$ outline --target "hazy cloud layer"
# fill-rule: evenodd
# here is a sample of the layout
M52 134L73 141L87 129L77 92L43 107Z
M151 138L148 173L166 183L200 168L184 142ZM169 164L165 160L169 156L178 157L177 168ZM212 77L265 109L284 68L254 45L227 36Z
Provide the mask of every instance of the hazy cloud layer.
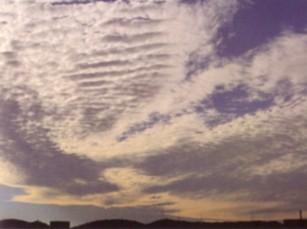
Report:
M130 211L145 220L167 215L186 217L241 218L253 209L255 214L283 215L293 209L302 208L306 194L306 165L307 91L306 62L307 44L306 1L289 2L274 0L268 2L225 0L161 1L110 1L106 0L64 1L22 1L12 0L0 6L0 177L0 199L9 200L8 206L14 208L25 203L44 206L57 205L62 209L72 205L79 210L103 211L124 217L132 218ZM73 218L79 215L73 209L67 216ZM145 209L148 215L140 214Z

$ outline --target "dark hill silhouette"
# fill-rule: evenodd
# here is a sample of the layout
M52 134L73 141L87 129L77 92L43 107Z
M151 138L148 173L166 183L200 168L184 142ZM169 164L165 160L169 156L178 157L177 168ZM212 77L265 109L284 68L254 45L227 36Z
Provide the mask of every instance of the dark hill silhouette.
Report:
M0 221L0 228L7 229L23 228L28 229L40 229L49 228L49 226L45 223L39 221L29 222L23 220L15 219L6 219Z
M214 229L229 228L234 229L238 228L239 229L262 228L266 229L279 228L284 229L282 224L276 221L259 221L225 222L217 222L213 223L205 222L195 222L180 220L166 219L162 219L148 224L144 224L134 221L115 219L113 220L104 220L86 223L79 226L74 227L73 229L104 229L104 228L108 229L117 228L115 229L124 228L128 228L131 229L138 228L161 229L181 229L190 228L201 229L199 228L206 229Z
M199 221L194 222L181 220L165 219L158 220L151 223L145 224L136 221L120 219L112 219L108 220L101 220L90 222L71 228L72 229L147 229L145 228L154 229L290 229L307 229L307 219L287 219L282 222L274 221L243 221L233 222L229 221L221 222L205 222ZM0 220L0 229L48 229L53 228L47 224L39 221L29 222L21 220L15 219L7 219L3 220Z
M21 220L15 219L4 219L6 220L1 220L0 223L0 228L27 228L29 223L29 222Z
M130 220L117 219L114 219L110 220L102 220L91 222L74 227L72 228L77 229L87 229L91 228L95 229L110 228L141 228L145 226L145 225L139 222Z
M204 225L204 223L200 222L192 222L179 220L165 219L160 219L162 220L155 221L147 225L147 227L154 228L189 228L193 227L194 228L199 227L203 227Z

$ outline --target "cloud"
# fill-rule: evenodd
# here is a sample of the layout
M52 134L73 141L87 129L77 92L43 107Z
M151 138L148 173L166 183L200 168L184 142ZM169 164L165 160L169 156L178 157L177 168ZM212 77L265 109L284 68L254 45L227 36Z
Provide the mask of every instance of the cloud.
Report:
M275 206L259 206L258 215L270 209L285 208L284 213L290 209L301 208L306 188L302 181L306 179L306 158L304 154L306 138L306 120L304 116L306 104L305 82L304 77L305 68L302 63L304 54L300 50L304 50L306 39L305 35L286 32L280 37L236 61L232 61L204 72L194 78L187 90L193 88L193 93L190 93L189 100L176 100L187 106L189 102L203 121L203 130L194 127L194 132L190 131L188 136L169 147L165 147L157 152L149 153L143 162L137 163L136 167L148 175L166 179L175 178L184 174L188 176L163 184L155 184L143 190L147 193L156 194L167 193L184 198L196 198L200 201L204 197L222 200L226 202L230 200L235 202L245 209L244 204L249 201L261 203L269 203ZM194 84L203 85L202 82L210 83L203 92L194 97L198 87ZM285 58L293 52L293 48L297 48L295 61ZM240 213L239 207L233 203L231 208ZM229 83L226 75L231 75ZM220 82L219 77L224 78Z
M12 1L0 7L1 34L0 39L0 138L1 154L0 167L13 172L1 172L0 184L22 189L24 193L13 196L13 201L41 204L72 205L91 205L118 209L145 208L151 205L161 209L163 214L177 214L183 216L199 215L204 213L215 217L220 209L236 209L229 216L246 210L252 203L257 205L257 211L273 209L279 206L299 207L306 187L301 181L306 178L306 158L304 154L306 147L306 51L306 36L305 25L294 18L288 26L284 26L285 18L274 10L275 15L281 16L272 35L268 32L247 44L249 23L241 32L237 27L238 20L252 16L265 6L273 7L272 2L261 5L252 1L208 1L115 1L111 4L107 1ZM213 203L216 207L212 210L203 207ZM292 7L287 15L294 16Z
M35 121L39 122L43 115L42 108L39 103L32 103L28 108L15 99L1 100L1 119L2 123L1 132L3 140L2 142L2 152L1 156L5 161L7 160L14 165L17 165L18 170L25 174L24 178L19 184L37 185L45 187L50 187L60 189L67 193L83 195L89 193L95 193L108 192L117 190L116 186L102 180L97 180L103 178L99 175L105 166L96 163L86 158L82 158L77 156L64 154L48 137L48 132L47 130L35 125ZM84 184L75 181L78 180L83 180Z
M113 2L117 0L72 0L68 1L57 1L50 3L55 6L57 5L61 6L62 5L66 6L65 5L69 6L68 5L85 4L89 4L99 2Z
M153 176L163 180L176 179L164 184L157 183L145 188L145 193L156 194L167 193L185 198L195 199L207 198L218 199L217 202L226 202L230 200L238 204L254 201L260 203L271 203L282 208L289 209L302 208L306 189L304 181L307 175L305 167L307 162L304 150L306 146L306 136L304 132L307 119L298 121L297 116L285 123L280 122L273 124L271 119L252 124L254 121L252 117L248 120L243 120L220 127L220 131L214 129L210 134L213 138L212 142L203 135L202 142L194 142L178 143L174 146L165 149L159 153L149 157L135 166L149 176ZM236 128L229 136L228 128ZM221 137L218 133L224 133Z

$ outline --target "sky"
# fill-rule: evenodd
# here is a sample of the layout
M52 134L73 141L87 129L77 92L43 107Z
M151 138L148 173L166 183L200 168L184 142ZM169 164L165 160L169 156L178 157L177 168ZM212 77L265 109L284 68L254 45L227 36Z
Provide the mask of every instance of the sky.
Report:
M97 219L122 218L148 222L165 217L210 220L280 219L297 216L297 211L307 207L307 17L307 0L301 0L55 0L4 0L0 8L0 218L18 218L28 220L71 220L74 225Z

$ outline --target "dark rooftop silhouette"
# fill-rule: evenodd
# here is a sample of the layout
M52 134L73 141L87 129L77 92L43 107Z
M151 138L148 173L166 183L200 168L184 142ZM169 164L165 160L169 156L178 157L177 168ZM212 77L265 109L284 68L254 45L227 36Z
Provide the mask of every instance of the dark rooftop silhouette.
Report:
M50 228L53 229L69 229L70 227L70 222L68 221L51 221L50 224Z
M21 228L21 229L25 228L34 229L42 229L49 228L49 225L45 223L39 221L29 222L17 219L6 219L0 221L0 228L11 229L17 229Z
M95 229L102 228L123 228L121 227L130 228L137 228L144 227L145 225L139 222L130 220L116 219L112 219L108 220L101 220L87 223L74 227L74 229L84 229L91 228Z

